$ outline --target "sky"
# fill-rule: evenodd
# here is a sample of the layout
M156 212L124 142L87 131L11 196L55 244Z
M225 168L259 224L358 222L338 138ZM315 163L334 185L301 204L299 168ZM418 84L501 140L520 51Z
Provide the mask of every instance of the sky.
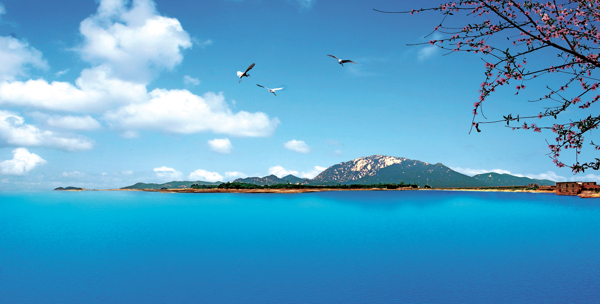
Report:
M442 164L469 175L491 171L558 181L575 180L600 181L600 175L593 170L574 176L569 169L557 168L549 158L546 140L552 140L553 134L513 131L500 125L486 125L482 132L469 134L473 105L479 98L479 85L484 79L484 63L478 55L460 53L446 54L431 45L412 45L428 41L426 37L442 19L436 13L415 15L383 14L372 10L406 10L440 4L430 0L421 1L413 8L409 2L376 0L335 2L319 0L97 0L0 0L0 190L41 190L74 185L90 189L117 188L138 182L157 183L179 180L230 181L239 177L293 174L310 179L328 167L355 158L379 154ZM538 112L523 100L516 100L511 90L493 95L485 114L493 119L512 112ZM235 72L244 70L252 63L256 65L240 83ZM330 54L357 62L342 66ZM275 95L257 84L270 88L281 88Z

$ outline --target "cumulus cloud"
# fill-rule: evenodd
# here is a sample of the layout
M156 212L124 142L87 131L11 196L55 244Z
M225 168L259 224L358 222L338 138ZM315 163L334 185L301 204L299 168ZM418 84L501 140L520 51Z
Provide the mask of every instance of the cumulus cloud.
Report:
M286 149L294 151L300 153L309 153L311 149L310 148L304 141L294 140L292 140L285 143L284 146Z
M225 139L219 139L209 140L207 141L211 150L218 153L226 154L230 153L233 148L232 144L228 138L223 138Z
M45 68L46 64L38 51L13 38L5 38L6 43L14 46L0 48L0 106L22 107L39 110L78 113L82 116L67 116L47 122L53 126L73 130L93 130L100 124L87 114L98 113L116 131L125 138L136 138L141 130L157 130L162 132L186 134L202 132L211 132L246 137L271 136L280 121L261 112L251 113L245 111L233 112L225 101L223 95L210 92L199 97L186 90L153 89L150 93L147 87L160 71L171 70L183 60L183 51L192 47L192 41L177 19L160 16L152 0L135 0L131 1L123 0L101 0L97 12L81 22L80 27L83 43L76 50L82 59L90 63L91 67L83 70L75 82L48 81L43 79L15 80L14 77L26 74L26 66ZM192 85L199 83L198 79L187 76L185 81ZM4 58L13 58L3 65Z
M42 58L42 53L34 48L29 46L28 43L9 36L4 37L0 36L0 81L12 80L16 77L23 76L27 76L28 68L32 67L36 68L47 69L49 64Z
M479 174L488 173L492 172L502 174L511 174L510 171L505 170L501 169L495 169L489 170L481 169L459 168L461 167L451 167L451 169L455 171L469 176L473 176Z
M146 129L151 129L174 133L187 134L201 132L211 132L239 136L251 137L268 136L272 134L279 123L277 118L271 119L265 114L261 112L253 113L242 111L235 113L231 111L222 94L207 93L200 97L186 90L171 90L155 89L149 94L152 98L149 102L141 104L132 104L107 113L104 118L118 128L127 130Z
M297 176L298 175L298 171L287 170L281 166L273 166L275 167L270 167L268 170L269 174L271 175L271 174L281 178L290 174Z
M133 171L131 170L125 170L127 171L122 171L121 174L124 175L132 175L133 173Z
M62 77L60 76L64 75L70 71L70 69L66 69L55 73L56 78L57 77Z
M524 176L529 178L540 179L545 179L554 181L558 182L562 182L567 181L567 178L562 176L557 175L556 173L551 171L547 171L546 173L536 174L525 174Z
M62 136L50 131L43 131L32 125L26 124L24 118L13 113L6 111L0 110L0 138L4 140L9 144L19 146L43 146L56 148L70 151L87 150L93 148L93 142L88 138L81 136Z
M478 169L463 168L457 167L451 167L451 169L455 171L469 176L473 176L478 174L489 173L491 172L501 174L507 174L512 175L518 177L525 177L533 179L544 179L559 182L563 181L567 181L567 177L560 176L555 173L551 171L547 171L546 173L536 174L527 174L511 173L510 171L501 169L494 169L490 170Z
M316 2L316 0L296 0L299 5L304 8L306 8L308 9L313 7Z
M13 159L4 161L0 163L0 173L6 175L24 175L39 165L42 165L46 163L46 160L42 159L38 154L30 153L26 148L18 148L12 151L13 155Z
M247 175L243 173L235 171L231 172L225 172L225 177L229 180L231 180L239 178L243 178L247 177Z
M185 75L183 79L184 79L184 84L187 86L196 86L200 84L200 80L196 78L194 78L188 75Z
M314 169L308 172L303 172L299 173L298 171L284 169L282 166L275 166L269 168L268 172L280 178L291 174L298 177L311 179L313 178L323 171L327 169L328 168L317 166L315 166Z
M194 44L200 46L198 47L205 48L213 44L213 41L211 39L203 40L198 40L194 39Z
M117 105L143 102L149 99L145 84L138 84L121 80L112 76L110 69L103 66L83 70L80 77L76 80L75 85L67 82L48 82L42 79L24 81L17 81L0 83L0 104L28 107L56 111L82 112L93 111L103 111Z
M325 167L315 166L313 170L308 172L302 172L300 175L301 178L304 178L311 179L315 177L322 172L328 168Z
M172 181L180 179L182 177L182 173L172 168L169 168L165 166L161 166L163 167L155 168L153 170L155 173L156 177L163 179Z
M96 13L80 23L80 31L84 38L84 43L79 50L83 59L95 64L101 64L109 67L116 76L121 79L143 83L147 83L162 70L171 70L183 60L182 50L192 47L191 38L177 19L165 17L159 15L152 0L133 0L130 9L126 0L102 0Z
M60 116L56 115L52 116L41 113L32 113L32 117L33 116L38 119L44 120L47 125L57 128L68 130L86 131L90 131L100 129L100 123L89 115L83 116Z
M420 61L424 61L432 57L438 53L440 49L440 48L434 45L431 45L421 48L418 53L417 58ZM439 40L442 38L441 34L437 33L436 32L430 40Z
M219 174L216 172L210 172L205 170L199 169L190 174L189 177L191 180L195 180L213 182L222 181L223 177Z
M64 177L75 177L77 178L85 176L86 175L82 173L77 171L74 171L70 172L63 172L62 175Z
M139 137L139 133L135 131L125 131L118 134L122 137L128 139L138 138Z

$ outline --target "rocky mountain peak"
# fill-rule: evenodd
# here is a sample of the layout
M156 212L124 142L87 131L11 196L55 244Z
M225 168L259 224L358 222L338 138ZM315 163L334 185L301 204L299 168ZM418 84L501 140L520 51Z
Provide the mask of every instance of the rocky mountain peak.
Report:
M372 155L374 156L362 157L338 164L331 167L324 171L312 180L318 182L345 182L358 180L367 176L375 176L379 170L395 164L402 164L402 163L410 160L406 158L381 155Z

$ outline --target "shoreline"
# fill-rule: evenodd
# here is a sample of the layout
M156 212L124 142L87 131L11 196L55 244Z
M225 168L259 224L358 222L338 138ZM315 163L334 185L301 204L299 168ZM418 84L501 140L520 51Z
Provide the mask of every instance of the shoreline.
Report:
M282 193L286 194L301 193L327 192L332 191L459 191L482 192L504 192L527 193L542 193L555 194L555 191L541 190L511 189L488 189L466 188L444 188L422 189L407 188L391 189L368 188L366 189L337 189L333 188L313 189L195 189L185 188L183 189L101 189L88 189L82 191L135 191L148 192L171 193Z

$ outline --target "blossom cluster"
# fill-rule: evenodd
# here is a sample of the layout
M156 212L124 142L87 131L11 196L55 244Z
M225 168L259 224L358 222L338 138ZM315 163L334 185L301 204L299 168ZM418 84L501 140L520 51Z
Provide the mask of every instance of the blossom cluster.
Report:
M516 126L510 126L511 122L523 120L551 118L558 120L559 116L572 107L576 110L586 110L600 99L600 95L594 93L600 84L593 76L594 69L600 68L600 31L598 27L600 23L600 0L525 1L507 0L459 0L445 3L435 7L395 13L409 13L414 14L425 11L436 11L443 15L442 22L433 29L443 35L442 39L432 40L428 43L451 52L466 52L484 55L485 80L480 85L478 101L474 103L472 125L479 133L481 124L504 122L512 129L530 130L541 133L543 129L550 129L556 134L555 143L549 145L551 158L558 167L566 167L564 163L558 160L561 151L572 148L575 152L575 163L569 166L574 173L582 172L586 169L600 169L600 159L585 163L580 163L578 158L584 143L584 135L600 125L600 115L591 115L584 119L545 126L540 126L525 122ZM524 83L533 79L541 80L537 77L552 77L563 80L564 84L557 88L547 86L548 92L531 101L553 101L554 106L548 107L534 115L507 115L501 120L489 121L480 115L481 109L490 95L500 88L516 82L515 96L528 87ZM473 17L474 22L461 26L446 26L447 19L462 13L466 16ZM503 38L511 48L491 44L491 36ZM534 52L554 52L554 57L541 56L533 57ZM527 56L534 58L536 62L535 68L528 68ZM579 82L581 89L577 92L574 86L567 90L571 84ZM597 151L600 147L591 142ZM564 94L572 94L571 98Z

